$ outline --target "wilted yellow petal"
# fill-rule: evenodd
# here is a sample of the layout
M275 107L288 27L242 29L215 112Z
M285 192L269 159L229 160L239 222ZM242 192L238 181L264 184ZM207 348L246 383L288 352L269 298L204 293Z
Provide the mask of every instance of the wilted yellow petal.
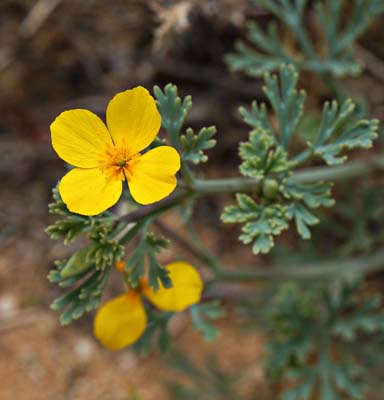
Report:
M193 266L188 263L179 261L168 264L165 268L169 271L173 286L167 289L162 286L159 281L159 288L156 292L151 288L144 286L142 290L143 293L155 306L164 311L178 312L183 310L194 304L198 303L200 300L203 287L203 282L197 270Z
M96 215L104 211L114 205L120 198L122 191L122 182L119 180L107 180L102 171L98 168L87 169L75 168L67 173L61 180L59 184L59 191L62 199L70 211L78 214L87 215Z
M134 165L132 169L132 175L128 180L128 184L131 194L135 201L141 204L148 204L156 202L166 197L175 189L177 182L175 175L180 167L180 157L178 153L174 148L167 146L160 146L149 151L140 157Z
M88 168L98 167L100 160L100 154L105 151L107 144L112 145L112 139L106 127L100 118L90 111L81 109L77 109L62 112L50 126L51 132L52 146L61 159L77 167Z
M119 296L109 301L101 307L98 311L94 321L94 333L97 339L107 348L112 351L121 349L135 342L143 333L145 329L147 320L145 310L139 294L135 292L130 292Z
M145 88L140 86L133 89L116 94L109 103L106 112L107 124L110 132L116 145L120 146L125 144L131 155L135 154L146 148L155 138L161 126L161 118L156 106L154 99Z

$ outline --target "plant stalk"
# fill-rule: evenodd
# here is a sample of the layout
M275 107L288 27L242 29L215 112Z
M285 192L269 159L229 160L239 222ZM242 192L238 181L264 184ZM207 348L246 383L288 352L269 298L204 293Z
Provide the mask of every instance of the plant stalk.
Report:
M267 281L307 280L332 279L339 278L343 276L354 275L362 275L378 271L384 267L384 250L375 253L369 256L356 257L344 259L320 262L315 263L311 265L306 264L294 267L288 266L277 267L261 269L262 268L255 268L241 269L237 268L229 269L222 269L218 271L213 283L216 283L223 281L240 282L248 282L264 280Z
M196 196L201 196L210 195L218 193L250 193L260 191L260 181L249 178L229 178L225 179L219 179L207 180L197 179L188 184L180 183L179 186L180 190L163 200L153 204L142 207L121 217L121 219L127 222L135 222L143 218L151 217L159 215L180 204L189 198ZM335 166L314 167L305 169L292 175L292 179L300 183L308 183L321 181L325 182L329 181L349 179L367 175L375 172L384 170L384 156L376 156L366 160L360 160L352 161L343 165Z

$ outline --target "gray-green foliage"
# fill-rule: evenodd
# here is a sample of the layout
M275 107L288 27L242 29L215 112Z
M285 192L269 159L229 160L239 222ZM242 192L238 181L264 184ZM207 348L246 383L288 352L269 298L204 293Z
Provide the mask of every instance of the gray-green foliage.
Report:
M288 219L294 220L297 232L304 239L311 239L311 234L308 227L319 223L319 219L310 211L321 206L325 207L329 207L334 204L334 200L330 198L331 194L331 184L327 183L305 184L307 185L300 184L291 179L288 179L283 182L282 189L283 196L291 202L287 207L287 213Z
M147 303L145 303L148 322L145 331L138 341L134 344L134 348L140 355L145 356L155 349L157 349L161 352L165 352L168 350L171 343L171 335L168 328L168 324L174 313L168 312L159 312Z
M46 229L47 234L51 237L51 239L57 240L62 239L66 245L67 244L75 240L78 235L92 231L95 225L104 223L104 222L108 223L113 221L113 217L109 217L107 213L101 218L94 218L70 213L61 198L57 186L52 192L53 202L49 206L49 213L57 215L63 219L60 219Z
M143 229L144 223L137 223L126 232L127 224L119 221L117 217L107 213L92 217L85 217L71 213L62 201L56 187L53 191L54 202L50 205L50 211L55 214L59 214L62 219L47 228L47 233L54 239L64 239L65 243L72 241L81 234L85 234L88 240L88 244L78 250L67 260L55 262L56 268L50 271L48 275L49 281L65 288L69 288L68 293L55 300L52 304L52 308L56 310L64 310L60 318L61 324L69 324L75 319L82 317L84 313L90 311L99 306L102 293L108 281L110 270L117 262L125 257L125 250L124 245L130 241ZM131 254L128 260L126 268L129 273L129 283L135 287L139 284L139 280L146 275L146 265L148 265L148 284L157 289L159 279L165 287L171 286L171 282L166 271L156 258L156 253L168 245L168 240L149 233L144 233L136 248Z
M225 311L221 306L218 301L214 301L210 302L207 302L203 304L196 304L190 307L190 312L191 316L194 326L197 331L201 332L205 340L209 341L213 341L218 337L219 333L219 329L211 323L211 320L215 320L224 316L225 315Z
M340 216L336 221L332 221L335 230L343 239L344 243L341 250L345 254L352 254L356 252L363 252L370 253L379 245L384 242L384 205L382 193L368 181L363 184L361 189L357 191L353 191L345 190L346 200L337 204L337 211ZM360 218L355 218L357 214Z
M248 24L248 41L255 46L250 46L241 41L236 44L236 53L228 55L226 59L231 69L243 71L252 76L261 76L266 72L278 69L281 63L289 63L295 65L299 69L309 70L322 74L330 74L338 76L359 74L362 68L355 58L355 42L366 30L372 20L384 10L383 0L329 0L313 2L308 19L310 23L306 24L306 12L307 0L254 0L255 4L264 8L274 16L274 20L269 23L265 31L253 21ZM299 50L285 46L283 38L287 30L293 35ZM311 28L313 21L317 29L321 31L321 40L319 45L318 35Z
M191 96L187 96L182 100L178 95L178 91L176 86L171 84L167 84L162 91L158 86L154 86L154 93L157 101L157 105L162 119L162 125L167 132L171 143L176 149L180 150L180 132L188 112L192 106L192 100Z
M273 237L279 235L282 231L288 227L288 221L287 208L278 204L266 205L258 204L249 196L245 194L237 194L237 205L226 207L222 216L223 221L227 223L245 223L242 227L242 233L239 239L245 244L253 243L252 248L254 254L269 252L274 245L274 241Z
M365 120L357 117L355 111L355 105L351 99L347 99L339 106L336 101L331 102L325 102L323 110L323 117L320 129L314 142L309 144L313 151L315 156L321 157L329 165L340 164L346 160L346 156L339 155L345 150L356 148L371 148L373 139L378 137L378 120Z
M144 334L140 338L134 345L134 349L141 355L147 355L156 348L163 353L168 350L172 342L172 337L168 327L170 320L175 313L169 312L160 312L153 307L147 302L145 302L146 310L148 321ZM196 330L202 333L205 340L210 341L214 340L219 334L218 328L213 325L211 321L223 317L225 313L218 301L213 301L202 304L196 304L191 306L189 310L192 322Z
M292 142L303 136L297 134L304 115L305 92L297 89L298 74L292 65L281 65L278 75L266 74L264 90L276 118L278 128L269 121L266 104L253 102L250 109L241 107L239 111L243 119L252 129L249 135L249 140L240 144L239 153L242 160L240 171L243 175L260 181L260 191L256 193L257 201L250 196L243 194L237 195L237 204L225 208L222 217L223 222L243 224L240 240L244 243L253 243L252 249L255 254L269 252L274 243L273 236L279 235L288 225L292 219L300 236L304 239L309 239L311 235L309 227L320 222L313 210L319 207L331 207L334 203L331 194L332 182L323 183L305 184L297 181L294 174L303 163L313 158L319 158L329 165L344 163L346 157L344 150L371 147L373 140L377 137L378 121L359 118L352 101L348 99L340 107L336 101L325 103L321 122L315 135L304 143L305 148L297 153L292 153Z
M206 162L209 158L203 152L215 146L216 142L213 138L217 129L213 126L201 128L198 133L194 133L193 128L187 128L185 134L181 133L187 115L192 106L192 100L191 96L187 96L183 99L179 97L177 87L172 84L167 84L162 91L158 86L153 87L158 106L162 119L162 125L167 132L172 145L179 150L183 161L188 161L194 164L198 164L202 162Z
M242 374L238 371L227 371L222 368L214 356L208 356L204 362L198 364L194 362L186 355L179 351L172 351L166 361L179 375L187 383L182 383L176 380L166 381L166 386L170 395L170 399L197 400L203 399L208 400L237 399L242 399L240 379Z
M209 127L202 127L196 135L191 127L187 129L185 135L181 135L181 142L183 150L183 159L191 162L195 164L198 164L202 162L206 162L208 159L207 155L204 154L204 150L208 150L216 145L216 140L212 138L216 132L216 128L213 126Z
M64 295L54 300L50 307L55 310L64 310L60 317L60 321L62 325L66 325L77 319L81 318L85 312L91 311L99 306L101 298L109 276L110 268L99 270L90 268L85 271L68 278L62 277L60 273L62 268L65 268L65 263L56 263L56 270L51 271L48 277L49 281L53 283L57 283L63 287L68 287L77 286Z
M159 280L165 288L173 286L168 273L163 267L157 259L156 254L169 246L169 241L163 237L157 236L152 233L145 233L134 251L130 255L124 269L128 274L128 281L132 287L139 287L140 279L147 275L148 282L148 286L157 290L159 286ZM146 266L149 268L146 270Z
M64 239L65 243L71 242L81 234L86 234L89 243L77 251L67 260L57 261L54 269L49 272L48 280L64 288L69 288L68 293L53 301L51 307L56 310L64 310L59 319L63 325L71 323L75 319L82 317L84 313L99 307L101 297L108 280L110 269L124 254L124 248L114 237L119 228L116 218L106 213L96 217L85 217L71 213L62 201L56 187L53 191L54 202L49 207L52 213L60 215L61 219L47 228L47 233L54 239Z
M314 285L304 287L291 283L281 286L267 311L271 337L268 343L267 369L272 377L286 378L290 383L290 387L281 393L281 400L308 400L314 398L322 400L353 399L364 399L367 387L362 382L364 378L364 358L363 349L376 344L370 341L375 335L384 333L384 317L381 299L377 296L369 297L361 291L356 283L337 281L326 286ZM360 340L364 346L359 345Z

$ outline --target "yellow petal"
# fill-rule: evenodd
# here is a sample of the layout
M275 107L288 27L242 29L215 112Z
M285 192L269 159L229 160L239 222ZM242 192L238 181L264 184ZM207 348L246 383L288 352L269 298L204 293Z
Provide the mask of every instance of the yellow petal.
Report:
M175 175L180 167L180 157L178 153L174 148L167 146L161 146L147 152L139 158L132 168L132 176L128 179L128 184L131 194L135 201L141 204L148 204L156 202L166 197L175 189L177 182Z
M50 126L51 132L52 146L61 159L77 167L88 168L93 168L98 166L100 161L100 155L105 149L107 144L112 145L112 139L106 127L100 118L90 111L81 109L76 109L62 112Z
M143 333L145 329L147 320L145 310L139 294L135 292L130 292L119 296L109 301L101 307L98 311L94 321L94 333L97 339L107 348L112 351L119 350L135 342Z
M179 261L168 264L165 268L169 271L173 286L170 288L164 288L159 281L159 288L156 292L151 288L144 286L142 290L143 293L155 306L164 311L178 312L183 310L194 304L198 303L200 300L203 287L203 282L197 270L191 265L185 262Z
M70 211L78 214L87 215L97 215L114 205L120 198L122 191L122 182L119 180L106 180L105 176L99 168L87 169L75 168L67 173L61 180L59 186L59 191L62 199Z
M155 138L161 126L161 118L156 106L154 99L145 88L140 86L133 89L116 94L109 103L106 112L107 124L110 132L116 145L126 145L130 154L133 155L146 148Z

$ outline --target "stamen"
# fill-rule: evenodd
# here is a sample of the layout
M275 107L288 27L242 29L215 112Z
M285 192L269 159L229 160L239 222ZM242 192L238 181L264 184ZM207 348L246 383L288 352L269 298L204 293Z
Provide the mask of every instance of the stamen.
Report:
M108 143L103 154L100 154L100 168L103 172L108 180L111 179L115 179L123 181L125 179L130 180L133 173L132 168L137 162L140 157L140 153L132 155L130 155L125 142L124 138L119 146L115 146Z

